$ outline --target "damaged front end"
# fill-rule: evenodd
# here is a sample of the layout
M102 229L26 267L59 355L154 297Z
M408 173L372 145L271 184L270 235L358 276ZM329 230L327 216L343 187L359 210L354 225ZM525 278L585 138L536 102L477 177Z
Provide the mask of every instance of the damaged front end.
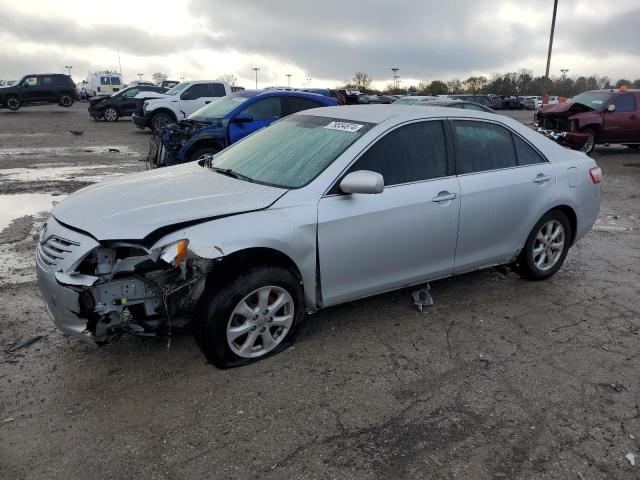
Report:
M565 131L557 131L540 127L535 130L539 133L561 145L561 146L575 150L582 150L585 146L589 139L589 135L584 133Z
M160 133L154 133L150 139L149 151L145 160L151 168L156 168L174 165L186 162L183 149L193 135L209 124L206 124L187 119L166 126Z
M184 326L190 321L197 301L203 292L210 262L189 251L187 240L180 240L151 251L140 244L123 242L107 242L93 249L69 271L45 271L46 262L55 261L55 255L64 255L55 251L48 240L38 248L38 270L42 292L54 321L63 331L80 336L100 344L108 341L123 333L142 335L170 334L172 328ZM60 248L66 248L60 243L56 243ZM69 320L71 313L76 317Z
M534 129L539 133L554 141L564 147L576 150L582 150L590 139L589 134L580 132L582 115L593 111L593 109L580 103L564 103L566 104L549 105L545 105L538 111L534 117Z

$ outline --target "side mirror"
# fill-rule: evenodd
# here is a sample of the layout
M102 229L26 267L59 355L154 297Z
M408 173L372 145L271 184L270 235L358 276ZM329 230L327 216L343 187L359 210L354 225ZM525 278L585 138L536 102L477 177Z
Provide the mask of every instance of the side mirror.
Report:
M232 122L237 123L248 123L253 121L253 117L250 115L241 113L232 119Z
M607 107L607 111L612 112L613 112L617 109L616 108L615 104L611 104Z
M339 185L340 190L345 193L351 194L355 193L366 194L378 194L383 192L384 188L384 180L382 175L378 173L366 170L358 170L360 171L351 172L343 178Z

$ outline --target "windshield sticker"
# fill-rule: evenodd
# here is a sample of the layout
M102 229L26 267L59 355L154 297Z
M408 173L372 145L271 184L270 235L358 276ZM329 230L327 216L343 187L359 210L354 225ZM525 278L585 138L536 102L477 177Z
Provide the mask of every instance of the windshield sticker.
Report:
M345 122L334 121L323 127L326 129L330 129L351 132L356 132L365 125Z
M600 105L601 104L604 102L601 100L592 100L592 102L591 103Z

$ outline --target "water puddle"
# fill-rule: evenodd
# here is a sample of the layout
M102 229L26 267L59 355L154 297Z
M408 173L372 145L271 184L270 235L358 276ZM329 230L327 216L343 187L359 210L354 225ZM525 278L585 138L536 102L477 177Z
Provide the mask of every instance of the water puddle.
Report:
M6 228L13 220L28 215L35 215L42 212L50 212L53 207L53 201L59 202L66 196L62 195L57 196L50 194L16 194L14 195L0 195L0 232Z
M46 166L35 168L18 168L4 169L0 170L0 182L5 181L69 181L80 177L83 181L98 182L110 177L122 175L129 172L135 167L140 167L139 163L122 163L116 166L112 165L67 166Z
M34 156L61 156L80 155L84 153L109 154L114 155L141 155L141 152L124 145L107 145L105 146L86 146L64 147L22 147L0 148L0 156L6 155L9 156L21 156L25 155Z

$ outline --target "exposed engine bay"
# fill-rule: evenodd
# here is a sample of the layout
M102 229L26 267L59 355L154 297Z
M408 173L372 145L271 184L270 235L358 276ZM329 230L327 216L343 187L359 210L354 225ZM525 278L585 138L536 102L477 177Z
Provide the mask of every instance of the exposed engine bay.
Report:
M161 132L152 134L150 141L149 151L145 160L149 164L150 168L155 168L174 165L179 163L177 154L191 136L209 124L202 123L187 119L168 125Z

